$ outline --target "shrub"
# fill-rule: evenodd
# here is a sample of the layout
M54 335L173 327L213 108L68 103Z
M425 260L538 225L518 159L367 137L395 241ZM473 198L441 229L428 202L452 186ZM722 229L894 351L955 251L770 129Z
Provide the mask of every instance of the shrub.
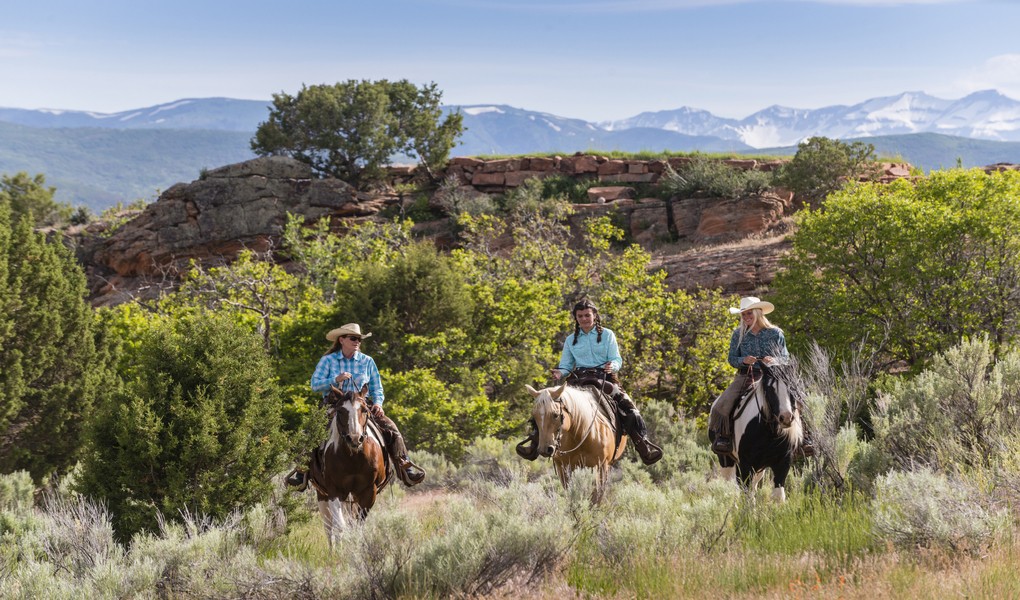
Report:
M78 490L108 503L118 535L125 540L136 532L155 528L160 513L173 520L184 510L220 518L241 507L251 506L262 500L270 485L270 476L279 470L285 442L282 433L281 405L270 364L258 335L221 315L199 312L182 314L175 321L158 324L142 336L132 364L123 368L134 376L112 400L98 410L90 435L90 451L85 458Z
M1005 511L992 505L988 496L974 486L961 479L948 476L925 468L906 472L891 472L879 478L876 484L876 495L873 503L875 533L881 538L892 542L899 548L911 550L919 546L976 554L992 542L996 534L1003 531L1006 525Z

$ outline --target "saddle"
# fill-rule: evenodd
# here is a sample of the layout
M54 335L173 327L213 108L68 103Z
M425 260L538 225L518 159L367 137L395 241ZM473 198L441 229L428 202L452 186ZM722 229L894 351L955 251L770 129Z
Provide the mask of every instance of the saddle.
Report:
M617 403L613 398L619 389L617 384L610 381L604 377L604 370L601 377L583 374L572 382L568 381L569 386L580 388L587 388L591 390L598 404L599 411L608 421L614 432L615 446L618 450L624 433L623 418L619 411Z

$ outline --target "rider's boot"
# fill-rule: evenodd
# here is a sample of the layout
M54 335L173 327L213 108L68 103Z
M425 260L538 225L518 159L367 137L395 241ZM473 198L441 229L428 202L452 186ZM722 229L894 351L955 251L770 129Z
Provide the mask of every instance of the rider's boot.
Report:
M426 473L422 468L416 465L409 459L403 437L399 434L395 434L390 447L391 456L396 466L396 471L398 476L404 484L410 487L416 485L425 479Z
M527 460L532 461L536 460L539 456L538 445L538 438L537 425L533 419L529 423L529 433L527 438L518 444L515 449L518 455Z
M712 451L718 454L731 454L733 450L730 436L728 432L720 431L715 433L716 434L712 444Z
M307 472L295 468L285 479L285 483L289 486L293 487L294 491L301 492L305 491L307 489L308 481L308 477Z
M644 465L652 465L663 457L662 449L647 438L647 427L642 417L630 397L624 392L620 391L613 397L623 417L624 426L634 445Z

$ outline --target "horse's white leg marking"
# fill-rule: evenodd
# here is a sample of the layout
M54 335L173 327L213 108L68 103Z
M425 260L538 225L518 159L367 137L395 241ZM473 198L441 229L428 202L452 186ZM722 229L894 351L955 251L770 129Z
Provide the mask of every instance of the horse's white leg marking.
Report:
M785 487L774 487L772 491L772 498L774 502L780 503L784 503L786 499L785 491Z
M332 550L334 546L334 524L333 515L330 510L329 501L318 501L319 510L323 520L324 528L330 550Z

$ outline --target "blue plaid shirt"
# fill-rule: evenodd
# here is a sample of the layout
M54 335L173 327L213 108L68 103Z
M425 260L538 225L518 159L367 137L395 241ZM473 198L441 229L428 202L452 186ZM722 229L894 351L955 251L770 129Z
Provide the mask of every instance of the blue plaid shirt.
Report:
M336 385L335 381L336 377L345 372L351 373L352 377L341 384L341 389L345 391L355 391L359 392L366 383L369 389L368 393L375 405L382 405L384 401L384 394L380 376L374 359L356 350L351 358L345 358L341 350L321 357L311 377L311 390L322 393L324 398L328 393L331 385Z
M789 356L783 332L777 327L763 329L757 334L752 333L750 329L746 330L742 341L740 338L740 327L736 327L731 337L728 359L730 365L738 369L749 366L743 363L744 358L748 356L754 356L760 359L766 356L774 357L778 364L788 364Z
M573 333L569 334L565 341L558 368L565 376L575 368L600 368L607 362L611 363L613 371L617 372L622 366L622 360L615 335L609 328L603 328L601 342L597 342L598 336L597 328L593 327L587 334L580 329L577 338L577 345L573 343L575 337Z

